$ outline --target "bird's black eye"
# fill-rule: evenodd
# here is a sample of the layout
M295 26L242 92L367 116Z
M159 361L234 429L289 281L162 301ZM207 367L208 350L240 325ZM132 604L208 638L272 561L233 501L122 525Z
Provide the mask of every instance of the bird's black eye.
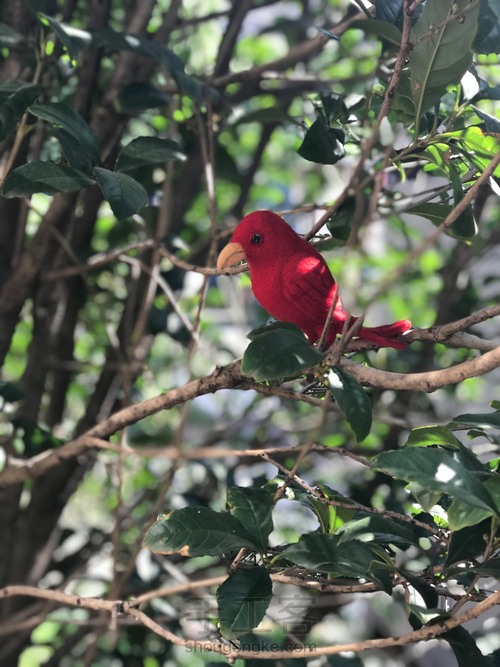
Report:
M262 243L262 238L260 234L256 233L252 235L251 239L251 243L257 245Z

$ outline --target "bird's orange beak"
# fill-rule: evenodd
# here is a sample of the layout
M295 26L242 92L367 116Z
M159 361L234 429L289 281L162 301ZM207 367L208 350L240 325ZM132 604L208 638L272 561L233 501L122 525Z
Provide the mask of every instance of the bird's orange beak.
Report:
M217 269L220 271L227 268L233 267L243 261L246 261L246 256L243 248L240 243L233 242L229 242L223 249L219 255L217 261Z

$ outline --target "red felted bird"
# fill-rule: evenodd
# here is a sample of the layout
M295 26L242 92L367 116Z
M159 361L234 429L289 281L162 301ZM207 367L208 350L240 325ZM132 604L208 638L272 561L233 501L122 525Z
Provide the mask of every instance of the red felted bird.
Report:
M293 323L303 331L313 344L320 339L331 305L336 300L332 320L324 343L329 346L342 331L348 314L343 310L336 283L322 255L310 244L296 233L283 219L273 212L264 210L251 213L242 219L231 238L218 257L217 266L219 270L233 266L244 260L248 263L253 292L257 300L268 313L278 320ZM408 319L376 327L361 327L355 335L380 347L405 348L405 342L393 338L411 329L411 323ZM356 318L350 316L349 327L355 322Z

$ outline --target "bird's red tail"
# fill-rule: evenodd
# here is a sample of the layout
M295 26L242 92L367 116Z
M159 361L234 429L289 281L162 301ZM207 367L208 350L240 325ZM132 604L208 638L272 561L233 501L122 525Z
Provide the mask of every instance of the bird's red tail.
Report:
M411 329L411 321L407 320L401 320L391 324L374 327L361 327L356 335L360 338L366 340L382 347L391 347L395 349L403 349L406 347L406 343L401 340L394 340L394 337L399 335Z

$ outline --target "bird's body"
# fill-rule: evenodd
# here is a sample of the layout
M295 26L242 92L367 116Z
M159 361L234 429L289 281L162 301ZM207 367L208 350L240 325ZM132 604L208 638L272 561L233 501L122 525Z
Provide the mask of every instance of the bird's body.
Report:
M343 309L336 283L322 255L304 239L299 236L281 217L269 211L257 211L246 216L237 227L229 243L221 252L217 265L219 269L234 265L242 260L247 260L254 295L263 308L276 319L292 323L299 327L313 343L320 339L330 310L335 301L334 311L324 344L328 347L342 331L348 314ZM370 328L361 326L356 335L381 347L405 348L405 342L393 338L410 329L411 322L404 320L392 324ZM356 318L350 317L349 325L353 324Z

